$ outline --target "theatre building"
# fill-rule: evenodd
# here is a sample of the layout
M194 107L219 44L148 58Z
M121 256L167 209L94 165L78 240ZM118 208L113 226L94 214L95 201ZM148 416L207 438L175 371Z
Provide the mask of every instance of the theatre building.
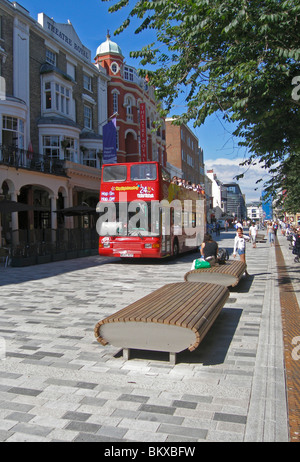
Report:
M101 43L96 52L95 63L98 69L105 69L110 78L107 85L107 99L108 115L117 114L116 120L117 136L117 162L157 161L166 167L166 154L165 125L163 120L159 116L153 88L148 85L147 81L139 76L135 68L127 64L126 61L118 44L111 40L108 32L105 42Z
M104 68L92 62L91 51L84 46L71 23L61 24L41 13L36 20L31 17L29 12L16 2L0 0L0 212L0 246L10 249L12 260L18 265L18 257L35 259L62 258L69 252L77 253L98 247L95 226L96 216L92 212L99 199L101 157L103 148L101 131L103 123L107 120L107 86L110 78ZM28 209L18 213L13 210L1 210L1 202L4 198L28 205ZM128 155L137 151L137 133L129 125L126 136ZM120 159L126 156L126 149L120 141ZM87 207L85 212L79 211L79 206ZM75 212L64 213L72 207Z

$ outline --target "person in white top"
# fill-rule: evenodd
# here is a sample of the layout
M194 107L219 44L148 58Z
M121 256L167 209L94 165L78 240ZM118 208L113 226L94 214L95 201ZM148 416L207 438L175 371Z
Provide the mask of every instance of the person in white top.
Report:
M246 264L246 255L245 257L246 246L245 242L250 240L250 237L243 234L243 229L238 227L237 232L237 233L234 240L234 244L233 257L235 258L237 253L239 254L240 258L240 260ZM247 271L247 267L246 265L245 275L247 276L249 275Z
M257 227L254 222L253 222L249 229L249 235L254 249L256 246L256 239L258 231Z

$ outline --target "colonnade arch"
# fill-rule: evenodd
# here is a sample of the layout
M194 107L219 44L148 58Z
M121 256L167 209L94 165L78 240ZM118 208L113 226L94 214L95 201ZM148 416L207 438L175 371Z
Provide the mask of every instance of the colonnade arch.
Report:
M13 212L2 214L0 225L0 241L1 245L17 245L21 242L27 242L39 239L53 241L56 234L52 231L57 229L57 216L58 202L60 195L65 200L69 194L66 187L58 184L53 187L43 184L35 183L17 182L18 178L14 179L5 178L0 184L0 194L3 198L35 207L34 210L19 212Z

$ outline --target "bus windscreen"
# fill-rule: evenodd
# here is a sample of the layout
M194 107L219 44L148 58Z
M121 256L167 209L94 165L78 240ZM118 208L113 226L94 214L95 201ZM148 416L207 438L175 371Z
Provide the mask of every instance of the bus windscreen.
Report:
M130 168L130 179L133 181L157 180L157 168L156 164L152 164L142 163L143 164L133 165Z
M157 203L133 201L129 206L125 203L110 203L102 206L102 211L99 210L98 231L99 235L104 236L149 236L156 237L160 235L161 226L160 225L161 215L159 211L159 204Z
M127 169L126 165L119 165L115 164L117 165L112 165L104 166L103 169L103 182L126 181L127 177Z

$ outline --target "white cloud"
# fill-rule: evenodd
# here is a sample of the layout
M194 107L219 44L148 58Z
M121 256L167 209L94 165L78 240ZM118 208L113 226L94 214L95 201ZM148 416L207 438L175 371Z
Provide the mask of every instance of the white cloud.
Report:
M247 167L238 165L243 162L243 158L230 159L226 158L219 158L217 159L211 159L205 160L205 171L209 170L213 170L219 180L223 183L229 183L234 182L239 185L242 193L245 194L246 202L256 201L260 200L261 193L263 188L263 181L257 184L256 181L262 177L265 182L267 179L267 172L258 165ZM244 178L237 180L233 177L244 172Z

